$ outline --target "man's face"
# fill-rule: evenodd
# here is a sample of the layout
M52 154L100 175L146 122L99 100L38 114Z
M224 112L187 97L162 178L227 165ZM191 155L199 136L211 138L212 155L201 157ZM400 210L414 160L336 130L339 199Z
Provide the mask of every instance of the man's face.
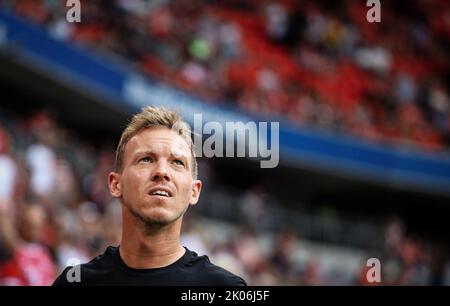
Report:
M123 206L140 219L147 223L166 225L179 219L185 212L190 204L195 205L198 200L201 188L201 181L193 179L191 165L192 158L190 148L184 139L174 131L166 128L147 128L132 137L126 145L124 155L123 168L121 173L112 172L109 177L109 183L111 194L115 197L120 198Z

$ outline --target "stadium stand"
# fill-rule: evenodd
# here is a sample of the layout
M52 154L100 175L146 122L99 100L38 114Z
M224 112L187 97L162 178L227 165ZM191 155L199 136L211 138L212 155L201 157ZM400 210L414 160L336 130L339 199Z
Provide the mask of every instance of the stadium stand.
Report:
M244 5L234 1L87 1L83 2L83 23L68 24L65 19L66 5L62 2L23 1L6 1L17 13L45 27L58 38L125 57L147 73L192 93L211 103L236 103L243 111L285 118L298 125L313 125L330 131L359 136L364 139L415 146L432 150L443 150L449 143L449 128L448 57L445 51L449 35L445 0L417 1L399 4L383 3L383 23L379 27L365 21L367 8L363 2L338 0L331 6L325 1L246 1Z

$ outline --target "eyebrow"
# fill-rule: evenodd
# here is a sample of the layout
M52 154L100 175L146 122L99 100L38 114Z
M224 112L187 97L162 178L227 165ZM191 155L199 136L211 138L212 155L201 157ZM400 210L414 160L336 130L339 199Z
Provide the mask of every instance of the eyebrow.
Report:
M135 151L133 155L135 156L142 155L154 155L155 153L154 151L150 149L145 149L147 150L141 150Z
M155 151L151 149L148 149L144 150L135 152L134 156L135 158L139 156L148 155L156 155ZM173 157L177 158L181 158L186 159L187 162L189 160L189 156L183 153L178 153L171 150L170 155Z

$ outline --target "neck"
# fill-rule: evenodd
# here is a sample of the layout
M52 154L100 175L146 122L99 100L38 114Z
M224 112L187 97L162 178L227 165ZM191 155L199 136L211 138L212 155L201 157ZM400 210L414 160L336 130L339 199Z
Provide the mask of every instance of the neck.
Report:
M144 269L164 267L173 263L183 256L185 251L180 242L181 218L175 222L167 225L151 224L146 223L124 209L123 214L123 227L121 243L119 248L120 256L127 266L137 269Z

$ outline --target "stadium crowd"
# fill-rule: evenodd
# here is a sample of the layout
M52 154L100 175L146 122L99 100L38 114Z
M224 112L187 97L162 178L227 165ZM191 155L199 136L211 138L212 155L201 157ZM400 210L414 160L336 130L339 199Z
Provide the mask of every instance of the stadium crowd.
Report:
M231 103L243 110L260 116L281 117L296 125L306 126L380 142L438 150L447 149L449 144L449 61L447 53L450 34L449 16L450 9L446 0L423 0L382 2L382 23L370 23L365 19L368 8L365 1L344 0L334 1L297 1L291 0L269 1L250 0L246 1L224 0L217 1L195 0L156 1L136 0L99 0L81 1L81 23L68 23L66 19L67 8L64 1L6 0L3 5L34 22L44 25L55 37L123 58L152 77L179 87L211 103Z

